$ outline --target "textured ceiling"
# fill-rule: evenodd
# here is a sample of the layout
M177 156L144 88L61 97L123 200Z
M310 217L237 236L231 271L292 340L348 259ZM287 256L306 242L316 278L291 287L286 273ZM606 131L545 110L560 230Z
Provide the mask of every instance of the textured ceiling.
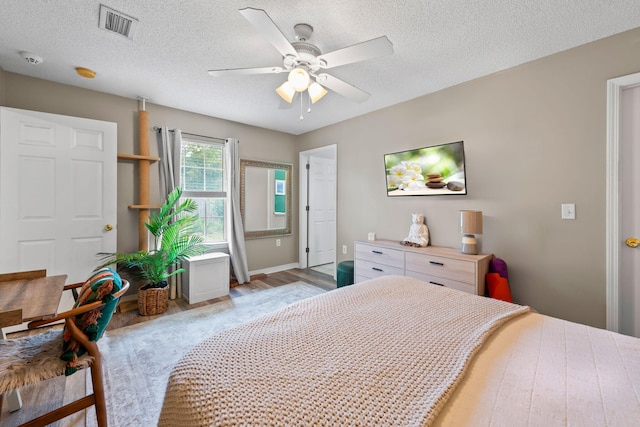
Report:
M130 40L98 28L100 1L92 0L0 0L0 67L7 71L131 98L147 97L148 102L294 134L300 134L376 110L560 51L640 26L640 8L637 0L520 0L348 0L327 2L299 0L244 1L228 0L102 0L107 6L140 20L134 39ZM372 94L366 102L356 103L331 92L321 100L300 120L299 104L284 110L275 89L286 79L286 74L251 75L213 78L206 73L208 69L282 66L281 56L237 10L245 7L264 9L286 37L293 41L295 23L309 23L315 30L311 40L324 53L384 35L394 44L394 55L330 69L329 73ZM19 51L33 52L45 59L41 65L32 65L20 57ZM97 71L96 79L80 78L74 70L78 65Z

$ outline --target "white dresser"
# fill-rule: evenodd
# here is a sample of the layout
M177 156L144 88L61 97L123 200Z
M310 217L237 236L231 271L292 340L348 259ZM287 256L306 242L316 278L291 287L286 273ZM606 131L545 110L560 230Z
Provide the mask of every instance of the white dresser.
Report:
M405 246L396 241L384 240L374 241L356 241L354 250L355 256L354 277L355 283L386 275L401 275L413 277L432 284L444 286L479 295L485 295L485 276L488 271L489 263L493 255L489 254L469 255L463 254L457 249L443 247L431 246L420 248Z

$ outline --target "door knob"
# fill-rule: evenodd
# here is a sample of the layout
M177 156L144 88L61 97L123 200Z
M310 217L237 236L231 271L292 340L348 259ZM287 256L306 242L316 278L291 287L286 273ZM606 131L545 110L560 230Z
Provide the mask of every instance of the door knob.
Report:
M105 225L104 230L107 231L111 231L113 228L114 227L110 224L106 224L108 225Z
M629 247L634 248L640 245L640 240L636 238L628 238L627 240L626 238L625 244Z

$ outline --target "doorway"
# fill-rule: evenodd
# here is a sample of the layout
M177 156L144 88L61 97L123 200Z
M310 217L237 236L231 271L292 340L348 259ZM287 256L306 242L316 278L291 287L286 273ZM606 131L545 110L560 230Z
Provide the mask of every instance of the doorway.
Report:
M300 198L299 218L300 230L299 263L301 268L321 267L324 272L331 271L335 278L337 218L336 214L337 198L337 145L331 145L301 152L299 156L300 172L299 180Z
M606 324L607 329L633 336L640 337L640 269L640 247L636 248L628 238L640 238L640 197L636 195L640 192L640 174L634 172L634 166L640 162L640 73L609 80L607 84L607 151L606 236L607 315Z

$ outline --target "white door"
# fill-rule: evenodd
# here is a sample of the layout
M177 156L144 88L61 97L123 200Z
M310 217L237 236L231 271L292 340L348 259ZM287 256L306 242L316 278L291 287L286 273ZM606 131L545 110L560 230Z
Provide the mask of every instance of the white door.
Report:
M335 253L336 241L335 237L336 223L336 163L334 159L327 158L311 155L309 159L308 177L308 204L309 208L308 227L308 267L316 266L335 262Z
M629 240L628 245L626 240L630 238L640 239L640 172L637 167L640 163L640 86L623 89L621 94L620 133L621 142L620 149L620 227L621 237L620 248L620 292L619 296L620 310L620 332L629 335L640 337L640 246L632 247L635 243Z
M116 200L117 124L108 122L0 107L0 242L0 273L46 268L48 275L68 274L67 284L83 281L99 263L98 252L116 252Z

